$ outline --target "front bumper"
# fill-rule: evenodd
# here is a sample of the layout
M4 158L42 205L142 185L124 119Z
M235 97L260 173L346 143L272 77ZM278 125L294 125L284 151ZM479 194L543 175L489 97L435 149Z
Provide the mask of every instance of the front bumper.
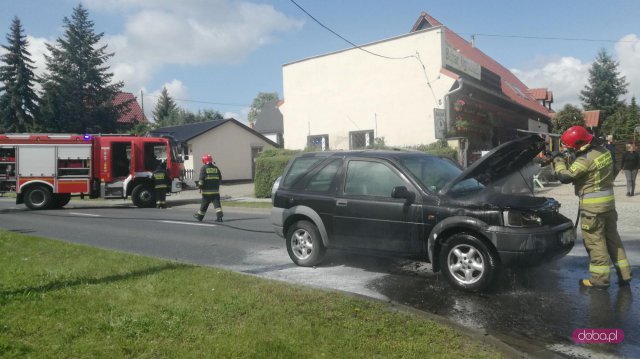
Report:
M570 252L575 243L576 237L575 231L571 222L567 222L554 227L530 228L498 227L489 227L487 231L487 235L494 244L498 252L502 263L506 266L529 266L552 260L563 256Z

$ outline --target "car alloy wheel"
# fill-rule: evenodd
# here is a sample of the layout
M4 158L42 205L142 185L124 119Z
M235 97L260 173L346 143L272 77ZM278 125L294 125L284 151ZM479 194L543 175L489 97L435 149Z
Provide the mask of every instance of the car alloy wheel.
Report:
M453 277L459 282L463 284L468 285L475 283L481 278L485 271L485 266L483 258L479 251L471 245L463 244L459 244L450 250L447 259L447 265Z
M314 223L304 220L300 220L291 225L287 231L286 240L287 251L292 261L298 265L308 267L318 265L322 260L326 250L322 241L319 230Z
M291 244L292 250L294 254L298 259L302 260L306 260L312 254L313 250L313 240L310 234L306 230L302 229L297 229L293 234L291 240Z
M498 276L497 275L501 268L499 258L495 250L489 242L474 234L468 233L458 233L447 239L442 245L439 255L439 261L443 275L448 282L456 288L468 291L483 291L490 287Z

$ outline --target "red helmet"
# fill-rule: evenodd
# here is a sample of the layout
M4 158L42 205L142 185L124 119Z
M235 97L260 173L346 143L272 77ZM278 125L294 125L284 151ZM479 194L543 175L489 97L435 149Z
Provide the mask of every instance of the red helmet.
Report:
M205 164L211 163L213 162L212 155L210 154L206 154L202 156L202 163Z
M591 142L593 138L593 135L589 133L587 129L581 126L573 126L564 132L561 137L561 141L565 144L566 147L574 149L578 149L583 146Z

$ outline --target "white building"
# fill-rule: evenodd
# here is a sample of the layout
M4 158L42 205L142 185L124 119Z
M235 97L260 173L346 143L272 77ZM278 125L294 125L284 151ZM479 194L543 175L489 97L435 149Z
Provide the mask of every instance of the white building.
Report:
M517 136L517 129L548 132L551 109L538 102L530 90L514 74L426 13L422 13L410 33L400 36L348 49L301 60L283 65L284 102L279 108L283 116L285 148L298 149L309 147L317 149L355 149L369 147L378 138L384 138L385 145L401 147L432 143L441 138L451 139L450 143L468 149L460 154L472 160L484 151Z
M277 148L277 144L245 125L234 119L225 119L184 125L160 128L150 132L152 136L171 136L188 148L189 159L185 161L184 166L186 171L193 174L196 179L202 166L201 157L206 154L211 154L216 164L220 169L224 181L254 180L255 172L255 160L264 149Z

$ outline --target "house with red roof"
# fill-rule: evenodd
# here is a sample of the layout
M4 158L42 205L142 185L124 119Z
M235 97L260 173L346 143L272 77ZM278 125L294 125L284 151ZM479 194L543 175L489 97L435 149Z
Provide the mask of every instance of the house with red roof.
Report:
M121 113L117 120L117 124L120 126L133 126L139 123L147 123L148 121L141 107L137 101L135 96L131 93L125 92L121 92L116 95L112 103L116 106L122 106Z
M593 131L600 125L600 110L592 110L588 111L583 111L585 126L587 127Z
M283 65L283 79L284 101L279 108L283 116L284 142L286 148L342 149L366 148L378 141L390 146L407 147L431 143L443 138L459 150L463 165L470 163L482 153L525 132L549 132L553 98L552 92L545 89L530 89L509 70L428 14L423 11L407 34L351 48L300 60Z

